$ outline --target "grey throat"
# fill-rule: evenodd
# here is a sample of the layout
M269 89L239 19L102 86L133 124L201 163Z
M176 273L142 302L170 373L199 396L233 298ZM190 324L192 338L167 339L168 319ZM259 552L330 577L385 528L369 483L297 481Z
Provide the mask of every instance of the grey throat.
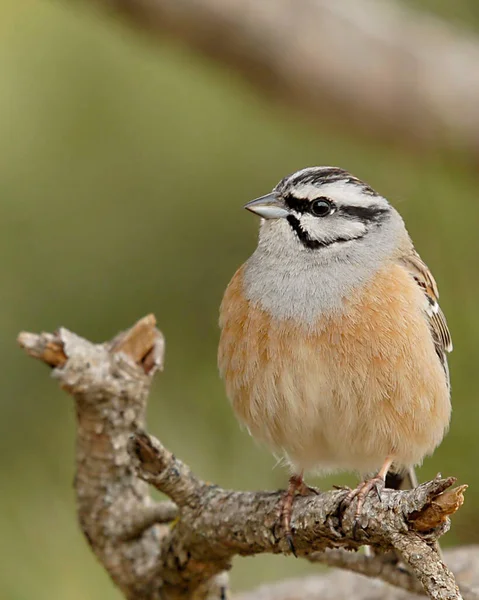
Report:
M344 300L359 290L388 260L392 260L397 249L408 237L403 221L395 209L391 207L388 217L379 225L368 228L360 239L334 243L322 248L313 249L305 248L285 218L262 221L257 249L245 264L244 291L247 298L276 318L283 319L292 318L308 327L312 326L320 316L340 314L344 306Z

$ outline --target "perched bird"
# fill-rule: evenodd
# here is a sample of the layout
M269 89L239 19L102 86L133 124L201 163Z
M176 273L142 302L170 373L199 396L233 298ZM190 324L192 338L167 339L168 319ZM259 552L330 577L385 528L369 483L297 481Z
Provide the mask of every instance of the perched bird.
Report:
M349 495L349 502L357 497L356 517L360 514L365 497L372 490L382 491L386 477L393 487L439 445L450 423L450 387L446 353L453 349L445 318L438 304L438 289L431 272L415 250L400 214L370 186L339 167L305 168L282 179L270 193L250 202L244 207L262 218L258 246L250 258L237 271L226 289L220 311L221 333L218 356L219 369L236 416L254 437L288 460L292 474L282 507L282 523L291 542L290 518L294 495L310 492L303 480L304 471L328 472L340 470L355 471L367 478Z

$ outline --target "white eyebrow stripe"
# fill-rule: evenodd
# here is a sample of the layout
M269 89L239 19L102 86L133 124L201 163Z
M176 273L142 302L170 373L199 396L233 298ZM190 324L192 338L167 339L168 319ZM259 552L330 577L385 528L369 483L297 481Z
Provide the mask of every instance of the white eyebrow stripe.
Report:
M310 201L323 195L331 199L340 206L344 205L356 207L382 206L387 207L388 205L387 201L381 196L372 196L364 192L360 184L356 184L346 181L335 181L337 182L326 183L319 185L309 183L301 184L294 188L294 197L302 200L306 200Z
M345 181L336 181L336 182L323 184L316 190L332 199L343 205L364 207L380 204L383 202L378 202L378 196L371 196L365 193L361 185L352 183Z
M322 195L323 191L323 186L319 186L311 183L307 183L305 184L301 184L294 188L294 197L300 200L312 200Z

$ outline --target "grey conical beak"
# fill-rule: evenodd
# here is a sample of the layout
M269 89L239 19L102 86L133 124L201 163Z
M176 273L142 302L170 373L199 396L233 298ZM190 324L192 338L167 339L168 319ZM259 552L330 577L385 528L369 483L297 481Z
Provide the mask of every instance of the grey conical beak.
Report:
M258 198L247 203L247 204L243 207L265 219L273 219L284 218L288 216L289 212L282 201L278 199L274 193L271 193Z

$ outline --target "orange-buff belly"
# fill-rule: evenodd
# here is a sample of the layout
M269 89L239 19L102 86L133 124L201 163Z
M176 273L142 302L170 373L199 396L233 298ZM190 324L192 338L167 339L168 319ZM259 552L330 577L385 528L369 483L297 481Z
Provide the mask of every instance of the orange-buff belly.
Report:
M364 473L378 469L387 456L393 456L397 467L420 463L442 440L450 418L449 390L442 366L436 354L425 313L425 297L406 269L396 264L391 265L377 273L365 291L346 301L340 314L318 317L314 327L303 326L291 319L279 321L246 298L243 283L243 267L238 270L226 290L220 313L221 336L218 356L219 368L236 415L253 436L287 458L295 469L318 470L354 470Z

